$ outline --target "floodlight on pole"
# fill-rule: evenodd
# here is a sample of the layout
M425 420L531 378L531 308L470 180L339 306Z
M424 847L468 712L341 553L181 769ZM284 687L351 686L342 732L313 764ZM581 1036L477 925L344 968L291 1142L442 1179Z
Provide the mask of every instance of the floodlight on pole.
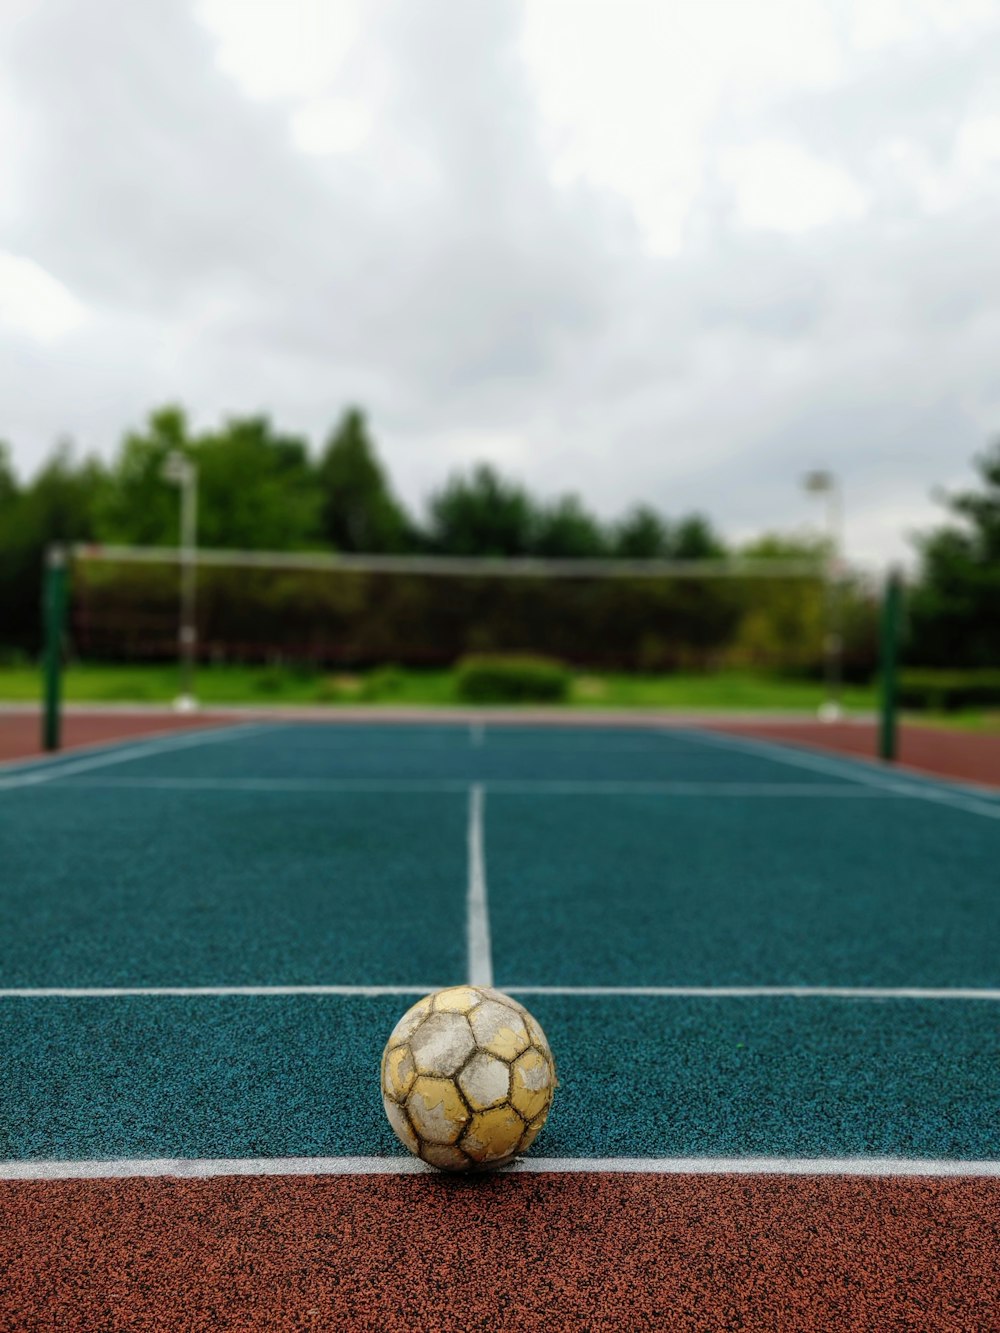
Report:
M195 711L197 704L194 689L194 676L197 647L196 605L197 557L197 465L181 451L175 449L166 458L163 469L164 478L180 488L181 505L180 520L180 546L181 568L179 633L179 657L181 688L174 706L180 712Z
M826 686L826 698L819 711L820 718L825 721L837 721L842 715L841 693L843 669L843 642L840 580L843 543L843 497L838 478L829 470L818 469L808 472L803 480L804 489L811 494L827 497L827 538L828 550L824 570L825 609L824 660Z

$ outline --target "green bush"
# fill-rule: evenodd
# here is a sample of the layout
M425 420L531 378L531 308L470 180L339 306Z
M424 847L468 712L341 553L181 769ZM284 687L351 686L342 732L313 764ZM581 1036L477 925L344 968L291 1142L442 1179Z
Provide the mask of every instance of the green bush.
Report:
M477 703L561 702L567 700L572 679L569 670L556 660L541 657L521 656L467 656L459 662L456 674L456 693L463 701Z
M1000 706L1000 670L983 670L953 671L929 670L908 670L901 673L899 687L899 702L902 707L922 711L955 711L965 708Z
M406 680L404 672L398 666L388 665L369 672L362 680L359 696L364 702L379 702L399 696L405 686Z

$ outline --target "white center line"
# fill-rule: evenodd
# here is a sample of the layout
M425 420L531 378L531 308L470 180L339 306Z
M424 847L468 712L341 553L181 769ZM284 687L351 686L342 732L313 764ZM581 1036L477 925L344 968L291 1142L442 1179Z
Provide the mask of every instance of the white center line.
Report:
M707 1157L643 1158L609 1157L580 1158L538 1157L520 1158L502 1170L502 1174L540 1174L757 1175L897 1177L1000 1177L1000 1160L873 1157ZM433 1173L433 1169L414 1157L340 1156L211 1159L183 1158L143 1159L29 1160L0 1161L0 1180L124 1179L157 1177L204 1178L238 1176L404 1175Z
M468 836L468 882L467 911L469 980L471 984L486 987L493 987L493 969L487 897L483 819L485 798L482 784L475 784L470 788Z
M498 988L512 995L589 998L736 999L825 999L879 1001L917 1001L1000 1002L1000 989L959 987L873 987L780 985L742 986L608 986L502 985ZM74 987L0 987L0 999L103 999L125 997L241 997L320 996L373 998L384 996L424 995L442 987L438 985L370 985L346 984ZM485 966L475 984L494 985L487 932L485 943ZM470 958L473 940L470 927Z

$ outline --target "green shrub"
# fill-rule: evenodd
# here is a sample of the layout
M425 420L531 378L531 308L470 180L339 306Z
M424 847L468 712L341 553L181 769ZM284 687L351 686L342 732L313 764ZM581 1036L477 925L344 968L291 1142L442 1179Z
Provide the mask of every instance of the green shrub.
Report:
M406 676L398 666L388 665L376 669L364 675L358 696L366 702L379 702L397 697L405 687Z
M570 671L556 660L541 657L523 656L467 656L459 662L456 673L456 693L463 701L477 703L563 702L568 698L571 682Z
M983 670L953 671L928 669L903 671L900 676L899 689L899 702L902 707L922 711L955 711L965 708L987 707L1000 705L1000 670Z

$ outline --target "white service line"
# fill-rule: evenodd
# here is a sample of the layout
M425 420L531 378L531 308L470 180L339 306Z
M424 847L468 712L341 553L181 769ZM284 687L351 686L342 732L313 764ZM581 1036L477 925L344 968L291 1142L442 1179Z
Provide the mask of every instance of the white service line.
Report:
M220 727L175 735L140 745L130 744L110 752L62 763L55 760L51 768L31 770L0 778L0 789L24 787L55 781L82 772L127 762L132 760L188 748L235 740L262 729L263 723L247 723L230 727ZM132 780L126 780L128 785L132 785Z
M482 722L473 722L469 724L469 734L470 744L475 748L481 747L484 742L484 726Z
M485 796L482 784L473 784L469 794L468 856L467 930L469 982L475 986L493 987L493 969L487 895L483 820Z
M35 987L0 988L0 999L102 999L126 997L230 997L330 996L372 998L383 996L423 995L442 987L431 985L288 985L256 986L252 985L210 986Z
M209 778L185 777L181 778L155 777L87 778L73 779L67 785L75 789L139 789L202 792L206 791L235 792L244 791L282 793L339 793L413 794L430 791L437 793L465 794L468 789L468 779L412 779L376 778L312 779L251 777Z
M498 988L511 995L589 998L736 999L765 999L772 998L861 1000L868 1001L921 1001L1000 1002L1000 989L959 987L899 987L893 988L817 986L560 986L502 985ZM290 985L63 987L0 987L0 999L101 999L125 997L262 997L299 996L374 997L422 995L440 989L442 985ZM473 984L494 984L490 970L491 981L480 980Z
M806 1158L750 1156L746 1157L582 1158L520 1158L500 1172L506 1174L780 1175L785 1176L948 1177L1000 1177L1000 1160L986 1159L967 1160L879 1157L828 1157ZM210 1159L17 1160L0 1161L0 1181L118 1179L165 1177L196 1179L233 1176L350 1176L438 1174L433 1169L414 1157L343 1156Z
M994 803L926 782L922 783L907 782L866 767L860 759L854 764L760 740L725 733L686 729L684 735L705 745L772 759L790 766L819 772L864 784L894 795L918 799L959 809L993 819L1000 819L1000 802Z
M801 798L883 800L904 798L903 794L849 783L769 783L662 781L487 779L480 783L484 791L502 795L581 796L651 795L676 797ZM109 777L72 779L71 787L91 789L125 788L158 790L296 792L455 793L468 791L467 779L405 779L383 778L283 779L259 777L219 778L136 777L122 778Z

